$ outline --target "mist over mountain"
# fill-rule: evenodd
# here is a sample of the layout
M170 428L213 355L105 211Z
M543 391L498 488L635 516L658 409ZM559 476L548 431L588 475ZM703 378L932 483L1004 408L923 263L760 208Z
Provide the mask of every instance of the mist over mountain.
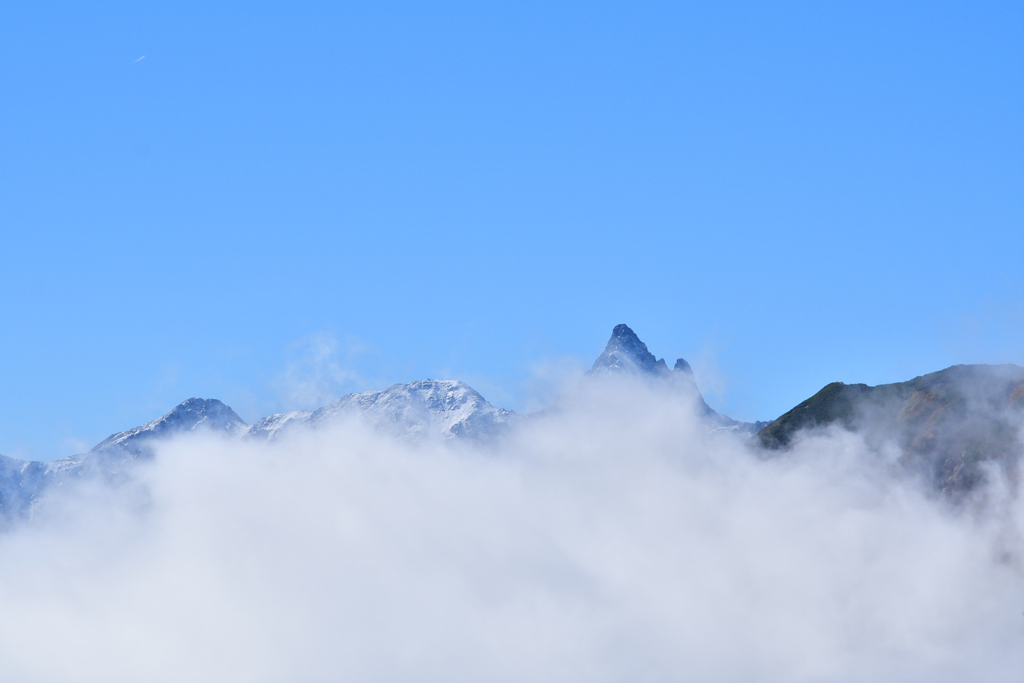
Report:
M229 407L217 399L190 398L172 409L169 413L144 425L112 435L97 445L91 452L121 452L132 457L137 457L151 454L152 444L161 439L183 432L199 430L207 430L232 436L239 436L248 429L248 425Z
M369 391L345 396L313 412L293 411L269 416L258 421L243 435L247 438L276 439L284 429L317 428L353 418L360 419L398 438L414 441L432 438L448 439L456 437L482 439L496 436L513 423L516 417L514 412L494 407L477 392L462 381L426 379L405 384L397 384L380 391Z
M768 424L735 422L708 406L685 359L668 368L626 325L618 325L593 367L550 408L524 416L497 407L461 381L428 379L342 397L317 410L279 413L247 425L219 400L191 398L152 422L111 436L86 453L48 463L0 458L0 614L0 670L10 680L494 680L626 681L647 680L1014 681L1024 665L1020 615L1024 605L1024 506L1018 494L1023 371L1013 366L959 366L904 383L874 387L834 384Z
M685 395L692 397L696 404L700 416L706 420L712 429L734 430L743 433L756 432L768 423L762 422L750 423L738 421L718 413L708 406L699 390L691 366L682 358L678 358L670 371L664 359L657 359L631 328L624 324L615 325L605 349L586 374L587 378L595 379L618 375L640 377L664 384Z
M172 409L169 413L144 425L111 435L88 452L49 462L20 461L0 456L0 522L9 522L13 519L30 515L33 506L46 491L85 478L96 477L112 483L120 482L131 476L134 463L153 457L154 449L159 443L184 433L202 431L236 438L244 434L248 427L234 411L219 400L213 399L190 398Z
M679 357L670 370L664 358L657 358L630 327L619 323L577 390L585 392L597 383L617 378L638 381L690 400L705 430L733 432L743 437L756 433L755 442L774 458L802 435L836 425L862 435L874 450L895 446L902 470L924 474L930 486L946 494L963 495L987 480L993 468L1015 484L1019 481L1024 419L1024 369L1016 366L956 366L902 383L871 387L861 384L833 383L773 421L751 423L734 420L707 406L688 361ZM133 462L152 457L155 445L182 433L204 431L244 440L271 441L299 431L322 429L354 420L405 442L500 439L531 418L492 405L481 395L462 381L428 379L345 396L315 411L292 411L266 416L249 426L226 404L216 399L190 398L150 423L111 435L88 452L51 462L21 461L0 455L0 519L9 521L29 515L33 506L47 490L93 474L114 482L129 477Z
M877 449L890 444L898 449L898 462L905 469L922 473L930 485L946 494L961 495L974 489L993 473L1019 483L1021 455L1024 451L1024 368L1012 365L958 365L904 382L877 386L832 383L772 422L758 433L759 441L768 449L783 449L802 433L836 425L860 434Z

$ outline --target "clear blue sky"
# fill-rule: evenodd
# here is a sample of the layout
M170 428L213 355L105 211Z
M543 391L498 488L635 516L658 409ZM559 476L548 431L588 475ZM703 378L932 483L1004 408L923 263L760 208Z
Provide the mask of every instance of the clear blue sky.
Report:
M814 3L777 6L704 4L459 5L243 3L61 5L7 2L0 12L0 453L46 460L79 451L109 434L155 418L188 396L220 397L247 419L312 402L311 393L338 394L426 377L464 378L500 406L521 408L532 400L535 367L595 358L615 323L628 322L659 356L693 360L713 407L743 420L774 418L830 381L894 382L960 362L1024 362L1024 8L1020 3Z

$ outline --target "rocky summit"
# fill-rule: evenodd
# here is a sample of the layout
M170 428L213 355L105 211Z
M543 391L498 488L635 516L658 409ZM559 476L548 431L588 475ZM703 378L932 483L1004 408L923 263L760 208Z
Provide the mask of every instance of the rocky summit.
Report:
M620 375L648 378L656 382L665 382L678 391L693 397L709 431L725 430L751 434L766 426L766 422L742 422L716 412L706 402L698 387L691 367L685 359L677 358L673 369L669 369L664 359L658 359L639 338L633 330L624 323L614 327L610 338L605 348L585 376L592 379Z
M634 331L625 324L619 324L614 327L610 338L604 350L596 360L588 374L595 375L610 373L633 373L666 374L670 372L664 359L657 359L648 349L645 343L641 341Z

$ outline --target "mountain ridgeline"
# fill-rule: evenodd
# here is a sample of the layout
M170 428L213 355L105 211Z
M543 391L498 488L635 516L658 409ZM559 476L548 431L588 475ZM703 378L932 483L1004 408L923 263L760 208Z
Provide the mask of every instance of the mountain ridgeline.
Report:
M773 421L757 434L760 443L769 450L786 449L801 433L836 425L860 434L872 445L895 444L901 451L900 464L923 473L934 487L948 494L960 495L971 490L984 480L986 468L994 467L1003 471L1011 481L1018 481L1024 422L1024 368L1013 365L958 365L904 382L875 386L834 382Z
M742 422L718 413L705 403L690 365L680 357L670 369L664 359L658 359L626 324L616 325L605 348L586 375L580 389L606 376L636 377L691 397L706 432L733 432L766 455L780 457L803 434L838 426L860 434L872 447L899 446L902 465L925 474L934 489L953 496L968 492L984 481L988 470L997 467L1013 482L1018 482L1024 420L1024 368L1013 366L961 365L896 384L874 386L833 383L771 422ZM290 411L265 417L248 426L232 409L217 399L190 398L152 422L110 436L86 453L51 462L20 461L0 455L0 523L31 515L32 509L48 490L90 474L115 482L131 476L132 463L151 458L159 441L187 432L207 431L238 440L273 441L298 430L314 430L355 420L408 443L427 440L488 441L499 438L530 418L494 406L462 381L426 379L375 391L349 394L315 411Z

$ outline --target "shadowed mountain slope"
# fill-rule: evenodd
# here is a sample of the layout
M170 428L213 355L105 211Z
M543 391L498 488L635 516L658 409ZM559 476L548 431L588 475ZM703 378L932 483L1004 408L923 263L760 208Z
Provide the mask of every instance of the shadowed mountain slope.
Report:
M984 479L986 464L1002 468L1016 482L1022 449L1021 430L1024 425L1024 368L1012 365L958 365L905 382L878 386L832 383L772 422L758 433L759 441L770 450L784 448L803 430L825 427L835 423L862 434L872 444L894 443L902 449L902 464L919 469L931 478L937 488L948 493L966 492Z

